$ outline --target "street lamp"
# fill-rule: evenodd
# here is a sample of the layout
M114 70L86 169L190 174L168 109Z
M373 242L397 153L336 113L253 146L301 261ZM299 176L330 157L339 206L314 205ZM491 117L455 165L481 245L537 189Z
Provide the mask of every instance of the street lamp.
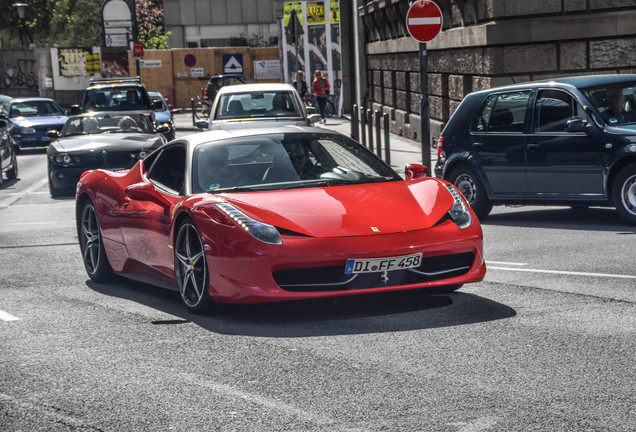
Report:
M20 23L20 37L21 47L24 48L24 22L26 14L26 9L29 5L25 3L15 3L11 5L18 10L17 11Z

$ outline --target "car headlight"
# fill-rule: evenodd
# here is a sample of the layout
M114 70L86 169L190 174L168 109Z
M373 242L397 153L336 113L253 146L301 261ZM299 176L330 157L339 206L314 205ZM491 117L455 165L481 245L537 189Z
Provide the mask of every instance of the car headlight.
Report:
M36 132L35 128L29 127L21 127L20 130L22 134L32 134L36 133Z
M68 153L60 153L51 157L56 164L63 165L69 165L73 164L73 161L71 157Z
M465 201L457 189L452 185L445 185L450 193L454 200L454 204L448 212L449 216L458 227L463 229L469 227L472 223L472 219L467 205Z
M282 244L282 239L276 227L256 220L246 215L229 203L219 203L215 205L238 224L242 228L255 238L265 243L272 244Z

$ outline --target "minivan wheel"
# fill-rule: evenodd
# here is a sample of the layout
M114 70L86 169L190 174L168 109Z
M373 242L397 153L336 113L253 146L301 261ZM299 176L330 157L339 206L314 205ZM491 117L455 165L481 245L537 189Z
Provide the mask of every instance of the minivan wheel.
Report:
M621 219L630 224L636 224L636 164L629 164L622 169L618 173L613 184L613 198L617 213Z
M451 173L449 180L452 183L460 190L479 219L485 219L492 209L492 205L487 198L484 185L475 171L470 166L463 165L454 169Z

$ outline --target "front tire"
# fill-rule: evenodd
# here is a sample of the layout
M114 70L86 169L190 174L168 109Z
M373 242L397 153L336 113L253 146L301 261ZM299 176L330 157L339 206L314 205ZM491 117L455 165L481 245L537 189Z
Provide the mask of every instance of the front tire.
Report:
M620 218L628 224L636 225L636 164L630 164L621 169L618 173L614 181L612 194L616 210Z
M192 221L188 219L179 226L176 238L174 250L175 273L178 287L181 298L186 307L193 313L202 313L207 312L211 309L213 302L209 294L209 278L205 254L200 234Z
M12 165L11 169L7 170L6 175L9 180L13 180L17 179L18 175L18 170L17 157L15 153L14 152L12 159Z
M86 200L83 204L78 215L77 225L79 242L85 268L87 273L91 280L100 283L108 282L114 279L115 275L108 261L103 244L101 231L97 217L97 213L92 201Z
M464 196L476 215L480 220L486 218L492 209L492 205L488 200L483 183L474 169L466 165L462 165L454 169L449 177L449 181L455 185Z

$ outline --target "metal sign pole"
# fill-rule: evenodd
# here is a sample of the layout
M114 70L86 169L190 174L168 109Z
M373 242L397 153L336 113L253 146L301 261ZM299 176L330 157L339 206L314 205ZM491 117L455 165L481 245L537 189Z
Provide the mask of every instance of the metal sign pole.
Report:
M430 171L431 166L430 135L429 105L428 100L427 58L426 43L419 43L420 53L420 123L421 145L422 164L428 167Z

